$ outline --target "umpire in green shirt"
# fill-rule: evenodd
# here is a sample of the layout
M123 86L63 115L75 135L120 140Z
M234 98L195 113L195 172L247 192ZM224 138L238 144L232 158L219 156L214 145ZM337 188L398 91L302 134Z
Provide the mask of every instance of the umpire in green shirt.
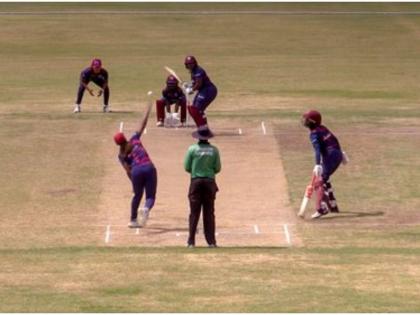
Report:
M201 207L203 210L203 221L205 237L209 247L217 247L215 236L215 226L214 203L218 189L215 179L215 174L219 173L221 169L221 163L218 149L207 141L214 135L207 129L202 130L198 130L192 133L193 137L199 140L198 143L190 146L187 152L184 163L184 167L187 172L191 174L191 180L188 194L190 205L189 230L188 247L195 247L195 238L197 226L200 217Z

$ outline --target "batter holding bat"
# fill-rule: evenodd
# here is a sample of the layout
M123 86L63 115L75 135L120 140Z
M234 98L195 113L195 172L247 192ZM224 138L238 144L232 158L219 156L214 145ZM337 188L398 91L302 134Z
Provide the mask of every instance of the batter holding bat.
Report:
M135 228L144 227L149 217L149 214L155 203L157 186L157 171L140 139L145 129L150 112L152 103L150 101L145 115L140 124L140 125L128 142L123 132L118 132L114 137L114 141L119 147L118 159L125 170L132 183L134 195L131 204L131 218L128 227ZM142 209L142 221L140 226L137 220L139 206L144 192L146 195L146 199L144 207ZM152 94L149 91L149 96Z
M315 180L313 184L313 189L315 193L317 211L310 217L314 219L318 218L330 212L338 213L339 211L330 180L330 176L334 173L342 162L344 163L348 160L343 154L338 140L334 134L326 127L321 124L322 116L317 110L311 110L303 114L302 119L302 124L310 130L310 140L313 146L315 155L315 166L313 170L313 173ZM308 193L312 194L312 191Z
M188 86L185 90L187 94L191 94L197 92L193 100L193 104L188 106L188 110L196 125L199 130L209 130L206 117L205 110L216 97L218 92L216 86L212 83L210 79L207 75L205 70L199 66L197 61L194 56L187 56L184 61L185 67L189 70L191 74L192 86Z

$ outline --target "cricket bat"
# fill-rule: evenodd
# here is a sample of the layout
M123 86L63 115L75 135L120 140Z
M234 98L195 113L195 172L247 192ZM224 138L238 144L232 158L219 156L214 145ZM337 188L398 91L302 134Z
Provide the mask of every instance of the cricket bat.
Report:
M298 216L302 218L304 217L304 214L310 199L311 199L314 185L316 178L316 177L313 173L312 177L311 182L306 188L304 196L301 204L300 209L298 213Z
M167 66L164 67L164 68L167 72L175 77L180 83L184 82L176 73L175 71Z

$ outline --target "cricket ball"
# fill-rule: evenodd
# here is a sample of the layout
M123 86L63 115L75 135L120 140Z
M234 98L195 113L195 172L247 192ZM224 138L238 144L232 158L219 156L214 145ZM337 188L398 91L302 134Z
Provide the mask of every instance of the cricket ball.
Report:
M147 95L150 96L154 93L152 91L148 91Z

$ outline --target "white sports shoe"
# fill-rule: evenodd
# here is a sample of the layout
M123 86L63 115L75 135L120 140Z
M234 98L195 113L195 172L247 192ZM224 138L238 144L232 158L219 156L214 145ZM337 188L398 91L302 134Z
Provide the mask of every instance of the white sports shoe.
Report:
M141 227L138 222L137 220L133 220L129 222L128 225L129 228L139 228Z
M109 113L110 112L109 105L103 105L103 112L105 113Z
M148 220L150 211L148 208L144 208L141 210L142 216L141 224L144 228L144 225L145 227Z
M164 125L165 124L161 121L158 121L156 124L157 127L163 127Z
M316 219L321 217L329 213L327 212L322 213L318 211L316 211L311 217L311 219Z
M76 113L82 112L81 111L81 109L79 104L76 104L73 112Z

